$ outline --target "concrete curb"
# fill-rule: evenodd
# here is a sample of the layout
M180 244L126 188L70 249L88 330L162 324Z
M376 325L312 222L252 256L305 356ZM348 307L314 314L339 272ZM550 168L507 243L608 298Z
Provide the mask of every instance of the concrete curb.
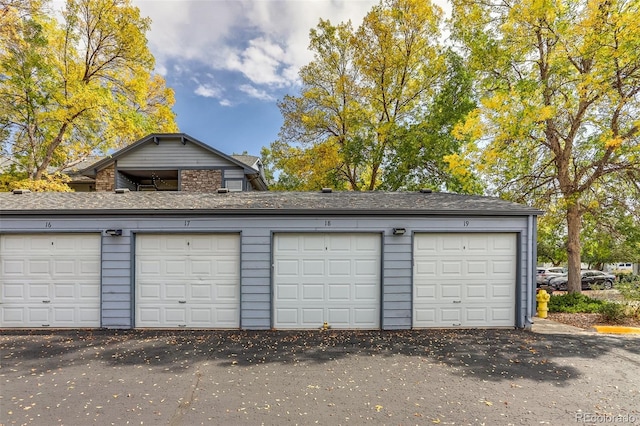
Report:
M592 329L599 333L614 334L640 334L640 327L614 326L601 326L595 325Z

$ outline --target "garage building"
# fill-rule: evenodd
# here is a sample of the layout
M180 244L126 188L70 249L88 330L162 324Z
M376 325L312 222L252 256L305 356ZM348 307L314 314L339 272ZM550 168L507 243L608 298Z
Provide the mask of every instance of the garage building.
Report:
M377 329L505 327L530 328L535 304L536 217L542 212L526 206L488 197L429 192L227 192L213 193L175 192L133 192L120 190L96 193L29 193L25 191L0 194L0 328L96 328L312 329L324 326L349 329Z

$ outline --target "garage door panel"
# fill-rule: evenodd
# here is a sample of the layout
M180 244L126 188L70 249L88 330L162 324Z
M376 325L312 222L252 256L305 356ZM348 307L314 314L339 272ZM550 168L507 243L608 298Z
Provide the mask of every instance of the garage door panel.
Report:
M466 262L466 275L470 276L474 275L485 276L487 275L489 269L488 262L479 260L480 261L470 261Z
M447 324L460 324L462 316L462 308L458 307L444 307L439 309L439 314L440 320L442 325Z
M164 317L163 320L164 324L168 326L185 326L187 322L187 309L182 307L174 306L172 307L166 307L161 311Z
M325 262L316 260L304 259L302 261L302 277L313 277L324 276L325 272Z
M161 265L160 261L156 259L152 260L146 259L141 256L137 260L137 264L136 268L138 272L146 276L154 275L156 276L160 276L162 271L161 270Z
M333 235L326 241L327 249L334 253L349 253L353 251L352 243L352 239L347 235ZM355 246L356 250L362 248L359 246Z
M379 253L380 240L379 236L374 234L364 235L354 240L353 239L356 250L354 251L368 256L370 255L374 256Z
M414 240L415 253L420 253L426 256L430 254L432 255L439 252L438 244L438 240L435 239L417 238Z
M463 276L463 265L461 261L442 261L440 264L440 273L442 276L459 277Z
M325 297L325 287L323 283L319 283L315 284L301 284L302 292L301 299L304 301L323 301ZM297 291L295 294L297 295ZM331 290L328 291L331 292Z
M379 289L378 285L371 283L365 283L361 284L357 283L353 285L355 292L355 299L360 302L370 302L379 301L380 296L379 293Z
M284 326L292 327L300 323L299 316L299 310L295 308L277 308L274 313L274 317L275 322Z
M28 296L26 300L27 302L32 301L42 302L43 300L50 301L52 292L53 292L52 285L48 283L41 283L27 282L27 292Z
M483 307L473 307L465 309L465 323L472 323L476 325L487 324L489 320L487 313L487 309Z
M297 276L299 273L299 260L279 260L275 262L275 271L277 275L281 277L286 276Z
M513 271L513 262L510 260L495 260L491 262L491 269L492 275L497 278L501 275L506 277L506 279L510 279L512 275Z
M435 261L421 260L420 261L416 260L415 265L416 279L423 279L428 276L432 277L437 275L437 264Z
M378 260L364 259L354 259L355 269L355 273L356 277L360 277L375 278L379 275L379 266L380 264Z
M2 316L0 319L4 327L22 327L27 325L26 316L27 308L23 307L4 307L2 310Z
M154 326L161 326L161 314L162 308L158 307L148 307L138 307L137 312L137 320L151 327Z
M183 276L187 273L187 269L186 260L164 260L164 275L176 275Z
M365 308L355 308L353 311L354 318L353 323L357 324L361 328L373 328L378 327L379 321L379 312L377 309Z
M238 283L232 282L227 284L225 283L219 283L213 287L214 295L213 299L223 303L227 303L236 304L238 300Z
M6 303L12 301L20 301L27 298L24 290L29 289L21 283L17 283L5 282L2 286L2 300Z
M504 326L509 326L513 325L513 317L512 310L506 308L500 309L495 308L490 310L489 314L492 321L497 324Z
M334 277L346 276L350 276L352 272L351 269L351 260L335 259L328 259L328 270L327 272L329 276Z
M350 310L349 308L327 308L327 316L326 314L327 322L334 328L342 328L350 326L351 323Z
M17 234L0 236L0 295L2 303L0 307L0 327L100 327L100 244L101 238L99 234Z
M204 259L202 260L191 260L189 267L190 267L192 276L203 276L205 277L224 273L218 269L221 269L216 267L217 265L211 263L210 261ZM236 265L230 265L228 273L233 274L235 271L231 268Z
M3 272L5 277L9 277L16 276L21 277L26 274L26 264L25 260L13 259L6 259L2 258L2 266Z
M517 253L515 249L516 234L416 234L414 244L414 327L501 326L515 326L515 293Z
M52 272L50 260L46 259L31 259L27 260L28 264L28 275L34 277L39 276L44 277L48 277ZM26 252L25 255L29 255Z
M442 283L440 286L440 297L445 303L450 302L446 299L452 299L459 300L462 295L462 284L450 284Z
M298 284L279 284L276 289L276 300L289 301L294 301L298 299L298 288L299 288Z
M200 282L195 282L190 285L189 289L191 293L190 297L202 302L207 301L211 301L216 299L213 294L214 290L212 284L208 282L198 283ZM235 288L232 287L231 297L235 296Z
M491 294L492 298L496 299L500 298L512 300L514 296L514 289L512 284L507 283L505 284L493 284L491 287Z
M274 276L274 328L319 328L325 322L336 328L379 328L380 302L380 236L375 234L326 234L275 235L274 240L274 262L276 266ZM302 259L300 268L283 267L298 258Z
M95 274L99 275L100 273L100 262L97 260L83 260L79 261L80 265L79 264L79 269L82 275L89 274Z
M465 290L465 297L464 299L470 302L482 302L486 301L488 296L487 294L488 286L485 284L474 285L473 283L468 285L464 286Z
M173 300L185 300L187 296L187 284L183 283L178 283L176 284L165 284L164 289L164 299Z
M477 252L483 254L487 252L490 243L484 235L479 235L467 234L465 239L467 240L466 249L469 253L473 254Z
M424 326L433 326L437 323L436 319L437 313L435 308L429 307L422 307L418 309L414 309L414 321L421 323L419 324L424 324Z
M211 324L213 319L211 314L213 314L212 309L208 308L191 308L188 310L189 318L189 323L190 323L196 326L206 327Z
M450 254L457 254L462 253L463 249L463 241L462 237L456 236L452 236L451 238L445 239L440 240L439 251Z
M437 288L435 284L423 284L425 285L416 286L415 291L415 296L416 301L433 301L438 299L436 294Z
M295 316L300 318L302 323L305 328L313 327L317 327L318 324L322 324L323 318L324 317L322 308L301 308L299 315ZM290 324L293 326L294 324Z
M302 237L298 236L297 238L302 240L302 248L301 252L304 254L312 253L316 253L320 252L321 253L326 251L326 246L324 237L321 235L316 235L314 236L306 236Z
M240 238L238 234L143 234L136 237L136 327L146 327L235 328L239 327L239 303L240 297L239 276Z
M139 299L144 300L150 302L160 300L161 296L160 294L161 290L160 286L153 284L146 285L144 284L139 284L137 288L137 295Z
M296 253L300 251L300 247L299 244L300 240L298 236L293 234L281 234L275 241L274 246L275 250L279 252L285 252Z
M76 298L80 298L80 294L76 294L76 286L73 284L57 284L53 290L53 298L51 299L58 300L72 300Z
M351 291L351 287L352 287L350 283L336 283L327 285L328 291L327 301L348 301L352 299ZM324 288L324 285L321 287Z

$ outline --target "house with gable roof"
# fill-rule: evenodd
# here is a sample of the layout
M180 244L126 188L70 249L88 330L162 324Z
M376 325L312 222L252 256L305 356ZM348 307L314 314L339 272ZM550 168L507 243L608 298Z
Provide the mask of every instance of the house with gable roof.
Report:
M222 188L232 192L263 191L268 190L260 158L248 155L228 155L184 133L151 134L100 160L84 163L69 174L71 178L69 185L78 192L95 191L101 192L105 191L110 192L118 188L125 188L131 191L170 191L215 192Z

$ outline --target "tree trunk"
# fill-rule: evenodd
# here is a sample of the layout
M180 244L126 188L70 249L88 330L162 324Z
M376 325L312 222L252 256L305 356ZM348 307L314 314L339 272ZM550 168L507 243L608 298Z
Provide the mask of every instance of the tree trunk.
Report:
M581 293L581 248L580 235L582 215L579 205L577 201L571 201L567 210L567 243L568 265L568 281L567 285L569 293Z
M43 175L47 170L50 164L53 159L54 153L57 148L61 143L64 135L69 125L69 122L65 122L59 130L57 135L48 147L44 158L43 159L41 164L37 167L35 172L32 178L34 180L38 180L42 179ZM77 114L71 119L75 119L79 114Z

